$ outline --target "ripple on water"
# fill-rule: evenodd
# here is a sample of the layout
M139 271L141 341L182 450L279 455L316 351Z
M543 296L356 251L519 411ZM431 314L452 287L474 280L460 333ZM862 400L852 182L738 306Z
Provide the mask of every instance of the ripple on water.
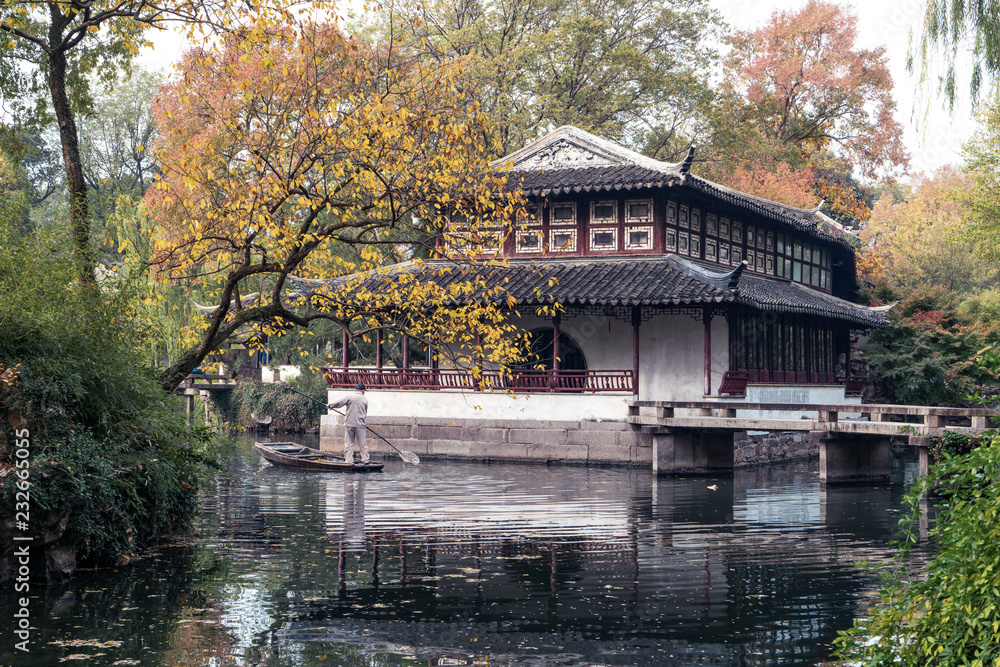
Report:
M58 603L59 614L37 616L45 632L65 638L124 640L113 657L147 664L236 665L524 665L579 667L590 665L812 665L825 658L835 632L849 624L877 582L853 563L886 557L900 506L899 487L821 488L814 463L738 472L728 479L669 479L634 470L425 462L415 467L390 460L383 474L345 476L280 469L262 463L251 450L236 451L229 476L220 478L204 495L196 545L163 550L162 555L114 572L81 573ZM54 665L70 650L49 645L23 664ZM91 657L91 664L113 664L111 654Z

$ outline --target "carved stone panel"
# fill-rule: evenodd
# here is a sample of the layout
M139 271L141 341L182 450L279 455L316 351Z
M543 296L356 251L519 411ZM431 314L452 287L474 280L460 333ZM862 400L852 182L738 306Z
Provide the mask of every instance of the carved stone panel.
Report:
M560 139L556 142L543 148L520 162L516 165L519 170L538 169L550 170L555 169L617 166L621 162L564 139Z

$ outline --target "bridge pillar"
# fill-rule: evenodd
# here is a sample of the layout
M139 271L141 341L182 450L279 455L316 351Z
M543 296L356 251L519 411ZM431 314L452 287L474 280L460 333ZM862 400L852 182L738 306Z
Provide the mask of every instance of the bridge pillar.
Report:
M846 436L836 435L823 440L820 444L820 480L828 484L848 483L886 482L890 480L891 457L890 439L883 437L868 437L856 435Z
M733 433L729 431L713 431L709 430L689 431L675 431L653 434L653 469L656 474L663 475L697 474L714 475L721 473L732 473L734 466L734 454Z

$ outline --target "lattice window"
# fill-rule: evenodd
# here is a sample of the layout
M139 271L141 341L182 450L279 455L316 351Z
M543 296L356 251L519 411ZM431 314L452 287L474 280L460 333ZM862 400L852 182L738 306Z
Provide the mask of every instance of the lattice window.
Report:
M690 210L688 206L680 205L678 213L678 224L680 228L685 229L690 228Z
M516 252L521 253L541 253L543 250L543 235L541 230L528 230L526 231L518 231L516 235Z
M525 207L524 213L518 216L517 223L520 226L524 225L531 226L540 226L542 223L541 209L537 206L533 205Z
M618 249L618 228L608 227L606 228L590 228L590 249L596 251L612 251Z
M553 252L576 252L577 248L577 229L550 229L549 236L549 249Z
M613 200L604 200L600 201L595 201L591 203L591 224L607 225L617 223L617 202Z
M554 203L550 205L549 224L553 226L571 226L576 224L576 202L561 202L559 203Z
M642 200L627 200L625 206L625 219L627 224L635 224L642 223L651 224L653 219L653 203L651 199L644 199Z
M653 247L653 225L635 226L627 227L625 231L625 250L651 250Z

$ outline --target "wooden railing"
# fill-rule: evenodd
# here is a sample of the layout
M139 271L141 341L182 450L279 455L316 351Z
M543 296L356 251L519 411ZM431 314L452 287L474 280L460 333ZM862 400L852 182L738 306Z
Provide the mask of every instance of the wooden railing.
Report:
M512 375L504 376L494 371L485 371L478 375L465 370L417 368L403 369L396 368L350 367L346 371L341 367L325 367L323 371L330 388L351 388L362 382L367 388L382 389L460 389L473 391L490 390L510 390L520 392L596 393L605 392L634 393L634 378L631 370L533 370L515 371Z
M745 396L749 379L749 374L744 371L726 371L723 375L722 381L718 390L720 396L726 395L733 396Z
M839 384L835 373L806 371L786 371L751 369L727 371L724 375L723 382L719 390L720 395L729 395L738 396L745 395L746 384L798 384L802 385L817 384ZM867 381L867 377L852 376L839 381L845 386L845 395L850 396L861 396Z
M852 376L845 380L845 396L862 396L867 382L867 377Z

